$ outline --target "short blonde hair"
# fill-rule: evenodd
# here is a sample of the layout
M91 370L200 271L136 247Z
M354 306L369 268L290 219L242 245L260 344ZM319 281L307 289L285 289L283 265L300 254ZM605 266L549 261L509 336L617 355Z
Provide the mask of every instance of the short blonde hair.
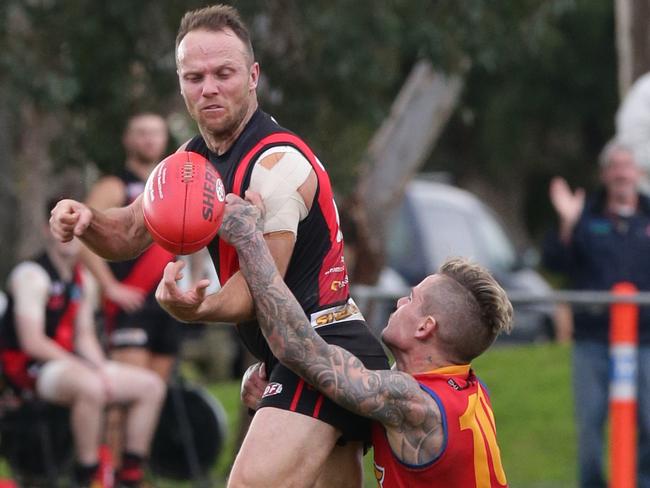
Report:
M501 332L510 333L513 325L513 307L504 290L487 270L479 265L463 258L453 258L444 262L437 273L444 278L428 290L423 312L432 314L440 324L440 337L453 360L464 363L469 362L487 349Z

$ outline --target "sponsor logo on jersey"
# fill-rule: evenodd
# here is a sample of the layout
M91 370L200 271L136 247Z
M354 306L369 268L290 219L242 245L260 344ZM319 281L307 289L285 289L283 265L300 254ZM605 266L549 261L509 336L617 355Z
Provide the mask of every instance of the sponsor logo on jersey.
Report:
M332 281L330 287L331 291L337 291L348 286L349 280L348 276L347 275L341 280L336 280Z
M338 266L330 268L329 270L325 272L325 274L326 276L332 273L338 273L343 272L346 270L345 266L341 265L343 266Z
M276 395L281 393L283 389L283 385L279 383L274 382L270 382L266 387L264 392L262 396L262 398L267 398L265 397Z

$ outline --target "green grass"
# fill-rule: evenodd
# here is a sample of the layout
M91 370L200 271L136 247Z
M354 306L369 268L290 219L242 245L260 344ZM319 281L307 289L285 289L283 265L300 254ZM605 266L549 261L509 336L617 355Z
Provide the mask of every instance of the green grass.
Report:
M571 488L576 486L575 437L569 369L569 350L568 346L548 345L506 346L495 347L474 363L474 369L489 389L497 424L497 431L503 463L511 488ZM226 445L211 476L215 488L223 486L233 458L239 418L239 383L233 381L210 385L208 389L222 404L228 416L228 435ZM366 456L365 488L377 487L372 477L372 452ZM155 484L160 488L174 488L191 487L190 483L166 482L161 480ZM7 469L0 467L0 474Z
M510 486L519 488L534 487L576 487L576 463L575 430L570 382L570 351L567 346L547 345L534 346L502 347L494 348L474 363L475 370L481 379L489 388L497 425L497 433L504 465Z

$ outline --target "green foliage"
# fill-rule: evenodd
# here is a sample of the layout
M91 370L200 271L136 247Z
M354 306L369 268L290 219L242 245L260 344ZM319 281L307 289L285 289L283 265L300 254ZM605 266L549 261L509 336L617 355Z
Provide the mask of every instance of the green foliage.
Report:
M368 141L385 116L402 83L418 57L429 57L440 70L455 71L464 63L470 63L463 100L431 158L428 169L449 170L460 179L477 175L489 181L525 187L527 216L534 233L550 218L550 208L539 203L545 196L545 181L554 173L585 175L596 152L613 131L612 115L617 103L612 1L608 0L478 0L473 2L396 0L339 0L300 2L293 0L241 0L235 3L250 26L264 77L260 89L263 107L311 142L329 168L338 192L346 193L352 188L359 161ZM5 0L0 7L0 85L9 90L15 115L27 99L58 115L67 132L51 149L60 166L96 161L105 170L113 170L123 161L118 141L127 114L142 108L184 112L178 94L173 55L175 33L181 16L188 9L204 6L204 2L161 0L94 2L87 0Z
M558 0L549 2L519 2L518 21L500 22L497 8L482 17L491 31L498 33L486 49L476 51L472 59L478 61L470 72L461 105L446 130L429 164L429 169L446 169L459 178L478 177L503 185L511 191L523 188L525 208L521 210L532 233L537 235L545 228L553 213L547 199L547 182L553 176L559 174L580 185L588 184L596 171L595 158L601 147L613 134L613 115L617 105L616 59L612 2L607 0L587 1Z

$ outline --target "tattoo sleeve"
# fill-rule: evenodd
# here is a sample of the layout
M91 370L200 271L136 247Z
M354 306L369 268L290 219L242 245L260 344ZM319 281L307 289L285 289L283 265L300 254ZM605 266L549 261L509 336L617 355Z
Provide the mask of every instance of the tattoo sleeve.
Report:
M254 299L259 324L274 355L284 364L334 401L355 413L374 419L401 434L400 445L404 455L401 459L412 462L432 459L430 448L435 434L439 434L440 425L440 412L436 405L420 388L418 384L410 375L397 371L384 370L380 371L368 370L357 357L340 347L329 345L314 331L301 307L278 273L260 232L247 235L247 242L238 246L240 268L247 281Z

